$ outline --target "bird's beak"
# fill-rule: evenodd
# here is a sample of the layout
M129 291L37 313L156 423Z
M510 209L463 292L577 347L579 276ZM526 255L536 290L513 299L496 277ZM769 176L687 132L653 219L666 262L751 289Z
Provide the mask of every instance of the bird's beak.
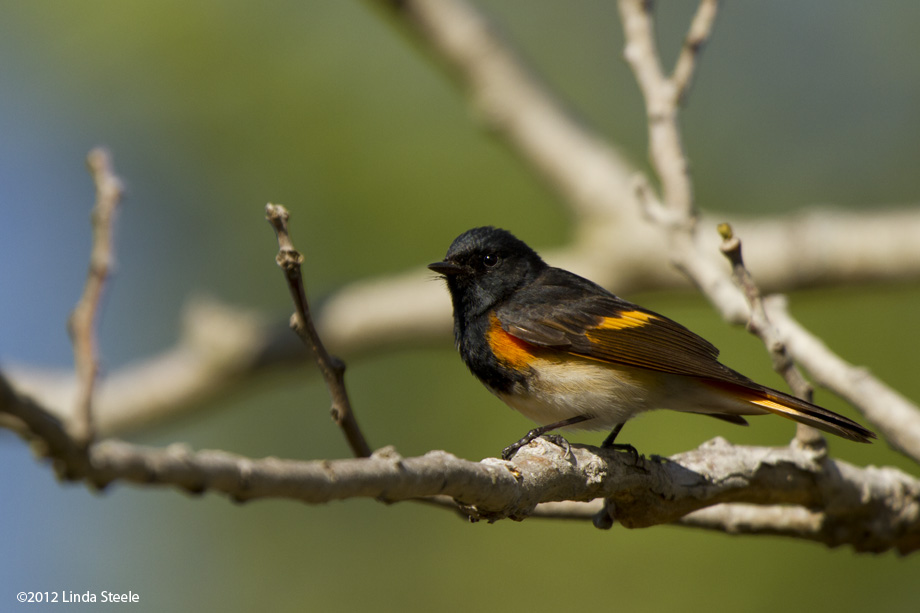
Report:
M450 276L459 274L465 270L465 267L455 263L444 260L446 261L435 262L428 265L429 269L435 272L446 276Z

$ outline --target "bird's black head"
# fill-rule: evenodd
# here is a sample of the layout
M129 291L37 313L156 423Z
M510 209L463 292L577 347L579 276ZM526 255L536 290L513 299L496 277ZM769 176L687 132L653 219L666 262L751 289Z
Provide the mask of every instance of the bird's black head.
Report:
M472 229L462 234L453 241L444 260L430 264L428 268L445 276L453 303L455 319L472 317L486 312L512 294L515 290L532 281L547 266L534 250L505 230L487 226Z

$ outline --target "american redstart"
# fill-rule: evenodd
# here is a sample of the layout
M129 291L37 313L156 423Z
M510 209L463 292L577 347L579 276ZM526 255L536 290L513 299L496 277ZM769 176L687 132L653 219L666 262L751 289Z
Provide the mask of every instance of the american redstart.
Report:
M445 277L453 305L455 343L464 362L482 383L508 405L540 425L502 452L506 459L538 436L559 428L612 429L601 446L634 449L629 445L613 444L626 421L645 411L661 408L707 415L740 425L747 425L744 415L776 414L854 441L869 442L876 435L850 419L790 395L759 384L718 362L718 350L709 342L670 319L622 299L589 280L562 269L548 266L533 249L504 229L481 227L467 231L453 241L444 260L427 266Z

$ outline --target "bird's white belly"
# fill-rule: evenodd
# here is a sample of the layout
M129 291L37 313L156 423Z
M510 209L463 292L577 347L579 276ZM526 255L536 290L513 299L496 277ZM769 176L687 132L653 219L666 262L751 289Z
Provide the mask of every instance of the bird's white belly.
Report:
M662 381L658 373L627 367L619 367L587 359L567 360L562 364L545 360L533 364L534 373L526 385L522 384L512 393L497 393L504 402L538 424L547 425L579 415L593 415L591 420L571 426L572 429L608 429L656 406L656 400Z

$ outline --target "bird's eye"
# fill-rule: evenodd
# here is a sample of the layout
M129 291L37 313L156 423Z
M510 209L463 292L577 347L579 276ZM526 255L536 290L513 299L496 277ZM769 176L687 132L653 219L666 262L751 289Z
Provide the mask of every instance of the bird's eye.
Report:
M484 255L482 259L483 264L488 268L492 268L498 264L500 258L496 254L490 253Z

